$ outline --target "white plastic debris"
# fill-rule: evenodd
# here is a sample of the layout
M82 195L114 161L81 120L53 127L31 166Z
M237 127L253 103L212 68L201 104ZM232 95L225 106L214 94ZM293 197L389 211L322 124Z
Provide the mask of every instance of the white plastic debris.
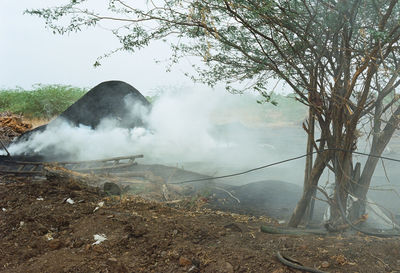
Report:
M102 202L99 202L93 211L94 212L95 212L100 208L104 206L104 201L100 201Z
M24 221L20 221L20 227L21 227L25 224Z
M44 237L49 241L53 240L54 239L52 235L52 233L47 233Z
M43 197L39 197L35 200L39 201L43 201L45 199Z
M96 245L100 244L104 241L108 239L107 238L105 234L95 234L94 237L95 242L91 245Z
M2 211L5 212L8 210L6 208L2 208Z
M75 202L70 198L69 198L65 201L70 204L74 204Z

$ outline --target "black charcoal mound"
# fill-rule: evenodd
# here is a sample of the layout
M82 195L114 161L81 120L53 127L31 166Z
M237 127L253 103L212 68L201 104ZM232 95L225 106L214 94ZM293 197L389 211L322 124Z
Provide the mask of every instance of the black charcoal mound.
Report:
M222 190L212 190L212 198L210 198L209 207L214 209L225 210L227 211L253 215L257 216L266 215L277 218L277 219L288 220L302 195L302 188L299 186L288 182L275 180L265 180L251 183L240 186L227 186L220 185L219 188L223 188L233 194L231 196ZM326 205L319 201L315 203L314 220L321 221ZM240 203L235 199L236 197L240 202Z
M73 126L84 125L89 126L94 129L100 124L101 120L108 118L112 119L116 122L118 127L125 128L144 127L145 123L139 115L132 115L131 108L141 106L148 109L150 108L150 104L144 96L136 89L132 86L122 81L106 81L96 86L89 91L81 98L62 113L47 125L40 126L20 136L15 142L23 141L27 141L32 134L44 131L48 125L60 122L61 119L70 122ZM127 102L133 105L126 105Z
M81 98L48 124L38 127L33 130L27 132L15 139L13 143L28 141L34 134L42 132L46 130L47 126L52 126L56 127L64 122L68 122L73 126L84 125L96 129L103 119L108 119L112 120L116 127L124 128L147 127L144 120L142 119L143 115L150 110L151 105L143 95L136 89L127 83L120 81L106 81L96 86L89 91ZM73 154L59 154L54 147L49 147L39 153L30 150L24 152L24 157L33 159L40 158L46 161L65 160L73 158Z
M127 83L120 81L108 81L100 84L93 88L80 99L61 114L60 117L72 122L75 126L81 124L96 128L104 118L111 118L116 119L120 122L119 126L123 128L132 128L142 126L144 126L144 123L139 116L132 116L129 108L136 106L134 105L125 105L125 100L129 95L131 104L136 104L138 103L146 107L150 107L150 103L146 99L139 91Z

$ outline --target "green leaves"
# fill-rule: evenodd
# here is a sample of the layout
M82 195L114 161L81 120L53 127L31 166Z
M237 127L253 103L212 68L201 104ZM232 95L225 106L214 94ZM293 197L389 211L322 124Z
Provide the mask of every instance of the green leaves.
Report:
M399 54L398 49L399 28L400 4L396 4L391 14L385 19L384 15L389 8L392 1L386 0L374 0L334 1L318 0L304 1L300 0L286 1L265 0L261 1L229 0L168 0L157 3L150 1L141 6L134 1L109 0L107 7L108 12L87 10L87 0L76 0L64 5L52 8L26 11L26 13L44 18L47 26L56 33L63 34L81 30L85 27L94 27L100 22L110 23L114 35L119 39L121 46L96 60L95 66L100 65L99 60L121 50L133 52L146 46L153 40L167 41L171 46L173 52L170 58L170 65L177 63L182 57L189 56L200 57L203 63L195 66L196 74L187 75L192 79L212 86L219 82L225 82L230 92L239 92L241 88L267 92L267 82L271 76L287 82L303 102L307 102L307 90L314 89L310 84L310 77L317 71L320 86L338 86L333 82L344 77L343 63L348 61L346 73L355 73L359 65L372 53L377 56L368 59L380 64L384 61L378 59L386 55L385 67L394 66ZM396 55L373 53L378 43L381 43L381 50L392 50ZM360 89L364 75L354 87ZM324 92L335 92L328 90L324 87ZM392 45L384 45L391 41Z
M43 118L49 119L60 114L87 92L85 89L61 85L35 85L33 90L13 89L15 90L0 90L0 111L9 111L15 113L22 114L28 117Z

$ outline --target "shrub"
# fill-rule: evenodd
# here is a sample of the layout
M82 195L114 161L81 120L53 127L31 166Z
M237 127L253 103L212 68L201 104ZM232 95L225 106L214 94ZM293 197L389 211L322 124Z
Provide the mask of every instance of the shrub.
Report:
M21 114L27 117L34 118L44 118L49 119L60 114L87 92L86 89L63 85L43 85L40 84L33 86L33 90L25 90L21 88L10 89L4 90L0 90L0 112L9 111L17 114Z

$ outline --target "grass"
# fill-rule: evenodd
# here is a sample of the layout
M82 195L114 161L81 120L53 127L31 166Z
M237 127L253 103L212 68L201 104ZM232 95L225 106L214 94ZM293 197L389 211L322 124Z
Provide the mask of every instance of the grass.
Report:
M43 85L39 84L34 86L32 90L25 90L20 88L0 90L0 112L8 111L17 114L21 114L27 118L36 119L43 119L47 120L61 113L85 94L88 90L81 88L63 85Z

